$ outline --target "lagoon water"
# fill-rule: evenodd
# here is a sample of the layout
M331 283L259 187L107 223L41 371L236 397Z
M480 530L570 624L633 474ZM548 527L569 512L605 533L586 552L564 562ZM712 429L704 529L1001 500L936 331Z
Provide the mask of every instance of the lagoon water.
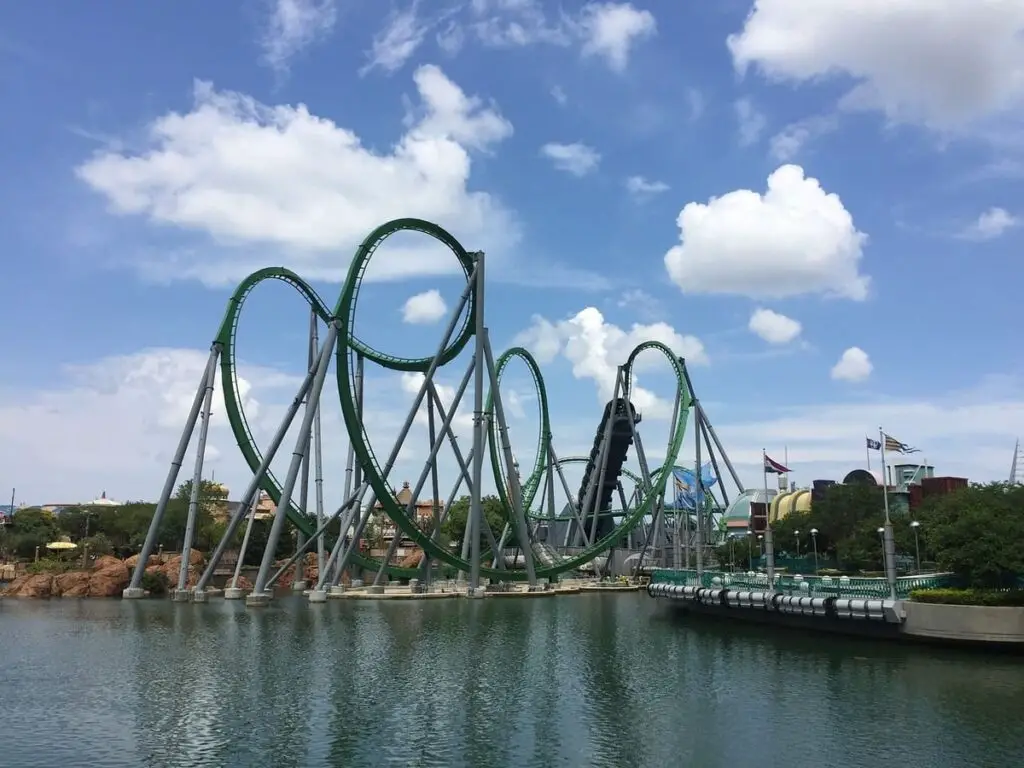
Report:
M1024 660L1012 657L938 651L678 617L644 594L613 594L528 600L384 602L340 601L311 606L300 598L280 598L264 611L217 599L206 605L110 600L0 601L0 698L4 719L0 764L17 768L88 766L101 768L196 767L441 766L455 768L578 766L819 768L892 765L902 768L1004 768L1024 761Z

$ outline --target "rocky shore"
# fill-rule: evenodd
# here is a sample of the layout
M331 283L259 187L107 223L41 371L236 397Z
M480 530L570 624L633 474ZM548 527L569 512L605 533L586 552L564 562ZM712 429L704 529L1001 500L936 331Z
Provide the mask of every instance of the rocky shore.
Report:
M53 573L25 574L17 578L0 591L0 596L16 598L93 597L119 597L124 588L128 586L132 573L138 562L138 555L123 560L110 556L98 557L88 569ZM163 577L169 589L177 585L181 561L181 555L152 555L145 571ZM200 576L206 561L204 554L193 550L190 554L186 588L194 587ZM316 553L308 553L306 558L305 579L314 582L318 578ZM290 587L294 579L295 569L291 568L277 581L276 588L285 589ZM240 576L237 586L245 590L252 589L252 583L246 577ZM285 561L280 561L274 565L278 567ZM347 581L346 573L343 578L343 583Z

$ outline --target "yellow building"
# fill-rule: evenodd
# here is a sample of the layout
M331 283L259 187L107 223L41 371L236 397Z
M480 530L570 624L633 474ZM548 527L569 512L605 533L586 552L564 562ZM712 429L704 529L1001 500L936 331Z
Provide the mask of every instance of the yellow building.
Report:
M770 507L770 517L773 525L794 513L805 513L811 510L811 489L797 489L792 491L780 493L773 498Z

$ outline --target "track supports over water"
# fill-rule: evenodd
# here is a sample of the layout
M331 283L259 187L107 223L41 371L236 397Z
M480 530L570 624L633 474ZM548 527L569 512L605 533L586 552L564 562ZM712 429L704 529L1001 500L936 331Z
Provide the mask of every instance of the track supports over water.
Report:
M142 597L142 579L193 432L202 417L193 489L199 491L214 377L219 362L226 414L252 477L193 590L192 598L201 602L226 552L238 547L229 585L232 597L241 597L242 570L255 526L264 524L260 495L264 490L275 507L248 604L265 606L279 580L295 565L299 587L306 573L306 553L315 551L317 578L310 593L310 602L322 602L330 592L342 589L343 574L369 576L379 591L387 579L416 579L421 590L437 576L457 576L466 593L476 594L489 581L525 581L531 590L562 574L588 569L595 573L610 573L616 549L633 549L643 542L634 573L650 567L647 549L664 565L668 532L664 494L681 450L688 414L697 413L697 437L718 441L695 400L683 360L658 341L640 344L617 370L612 400L578 493L568 482L563 468L579 459L558 457L554 445L543 378L530 353L517 347L495 357L485 319L485 255L466 251L452 236L432 223L401 218L376 228L357 249L337 305L331 310L294 272L275 268L257 271L235 291L214 344L126 597ZM467 281L433 356L403 359L372 348L355 334L355 318L359 288L372 256L389 236L402 231L422 232L452 250ZM236 332L242 307L254 287L265 280L280 280L294 287L310 305L309 369L274 436L264 450L257 446L242 409L235 364ZM634 359L650 352L660 353L674 375L676 388L663 464L650 468L638 428L641 419L630 402ZM406 418L383 462L379 462L362 415L365 365L422 376ZM513 361L524 364L536 387L540 426L534 464L519 472L501 391L502 374ZM330 516L325 511L320 403L332 359L349 443L342 502ZM408 499L398 502L391 474L420 409L426 416L428 454ZM467 367L451 403L442 402L436 373L462 355ZM467 521L454 549L440 535L461 492L469 496ZM369 558L361 545L372 521L377 531L386 518L392 537L382 560ZM472 402L472 446L463 452L452 427L462 401ZM497 537L483 511L484 486L493 477L504 525ZM268 468L301 411L292 452L281 482ZM454 485L446 501L440 501L439 451L447 445L453 458ZM684 536L685 547L697 546L699 564L710 541L710 516L700 511L695 542ZM282 564L274 559L287 522L298 529L296 553ZM394 562L403 543L422 554L410 568ZM193 542L197 497L193 496L184 539L184 554ZM428 486L433 498L429 518L419 519L416 502ZM623 466L627 451L633 450L641 472L634 474ZM187 558L178 575L178 591L184 598L188 574ZM311 470L316 510L308 510ZM566 502L561 512L555 500L556 490L564 491ZM243 520L246 531L237 542Z

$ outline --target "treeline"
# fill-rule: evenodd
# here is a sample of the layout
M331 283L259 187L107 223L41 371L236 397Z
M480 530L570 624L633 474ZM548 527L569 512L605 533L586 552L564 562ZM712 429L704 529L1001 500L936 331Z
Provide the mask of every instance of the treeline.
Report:
M916 520L921 560L934 563L940 570L953 572L962 577L968 586L982 588L1012 588L1024 574L1024 486L995 483L971 485L948 494L928 497L913 511L912 516L891 514L897 553L905 562L916 559L915 535L911 522ZM883 571L882 548L878 530L885 523L883 489L878 486L836 485L827 489L808 512L794 513L772 526L776 553L809 555L813 550L812 529L817 529L816 543L820 561L836 561L841 569L849 571ZM732 562L742 569L750 559L756 561L760 556L760 547L754 536L718 548L719 562Z

